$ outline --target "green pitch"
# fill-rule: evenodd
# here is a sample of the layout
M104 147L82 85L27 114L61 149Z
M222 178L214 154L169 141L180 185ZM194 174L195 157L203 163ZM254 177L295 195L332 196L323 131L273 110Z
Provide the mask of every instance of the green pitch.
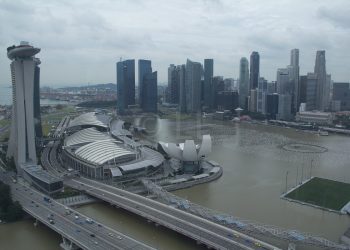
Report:
M304 184L299 187L285 196L287 198L304 202L322 207L339 211L341 210L343 206L347 204L350 200L350 184L331 180L316 177Z

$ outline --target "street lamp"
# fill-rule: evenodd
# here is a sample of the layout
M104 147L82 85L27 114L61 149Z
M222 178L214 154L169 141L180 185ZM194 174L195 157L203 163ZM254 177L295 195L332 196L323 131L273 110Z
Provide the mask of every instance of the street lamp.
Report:
M287 193L287 182L288 174L289 172L287 170L286 175L286 189L285 193Z
M312 171L313 163L314 159L311 159L310 173L310 180L312 176Z

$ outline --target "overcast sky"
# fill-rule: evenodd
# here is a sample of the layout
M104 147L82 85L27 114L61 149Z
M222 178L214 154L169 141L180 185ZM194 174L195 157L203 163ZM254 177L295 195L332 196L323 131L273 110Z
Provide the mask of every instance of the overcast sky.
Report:
M350 81L350 0L188 0L126 0L98 1L62 0L58 1L36 0L27 1L9 0L0 0L0 76L0 84L6 84L10 82L9 60L6 56L6 47L24 40L42 49L38 56L41 60L41 85L51 86L114 82L116 78L115 63L121 59L151 59L153 70L158 71L158 83L167 82L167 68L169 64L184 64L187 58L203 63L204 58L214 58L214 75L237 78L239 73L239 61L242 56L249 58L251 51L258 51L260 55L260 75L270 80L276 80L276 70L289 64L290 49L300 48L300 70L302 74L313 70L316 50L326 50L327 71L332 74L333 81Z

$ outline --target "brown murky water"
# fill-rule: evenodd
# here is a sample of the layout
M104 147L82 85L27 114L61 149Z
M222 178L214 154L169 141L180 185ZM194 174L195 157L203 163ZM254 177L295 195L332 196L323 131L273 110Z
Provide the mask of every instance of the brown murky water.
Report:
M202 134L211 133L213 140L213 151L208 158L218 162L224 167L224 173L221 178L213 182L174 192L192 201L216 210L228 213L238 217L258 222L301 231L323 236L336 242L350 224L350 220L348 216L332 213L282 200L279 196L286 190L286 174L288 170L287 185L289 189L302 179L309 178L310 175L350 182L350 137L336 135L320 136L292 129L250 124L236 124L229 122L221 122L183 121L177 122L166 120L144 118L135 120L138 124L147 128L150 133L149 137L158 140L178 142L187 138L200 139ZM162 227L157 227L143 219L122 210L113 208L103 202L80 207L80 211L120 231L155 247L159 249L201 249L195 242ZM0 249L10 250L15 249L59 249L60 236L42 226L34 228L30 219L21 222L5 225L0 225ZM294 142L318 145L329 149L324 153L306 154L282 150L283 145Z

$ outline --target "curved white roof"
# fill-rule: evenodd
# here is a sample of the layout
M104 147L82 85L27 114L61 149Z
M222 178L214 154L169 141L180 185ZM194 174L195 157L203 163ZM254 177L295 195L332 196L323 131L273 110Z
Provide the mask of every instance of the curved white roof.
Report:
M124 172L129 172L137 170L141 170L151 166L155 168L162 164L164 160L164 158L161 154L156 151L153 150L146 147L145 147L141 149L143 156L144 154L144 159L141 161L119 166L120 169Z
M201 146L195 144L193 140L186 140L184 144L181 144L177 145L174 143L169 143L159 142L159 144L167 154L171 157L173 157L182 161L198 161L203 157L204 157L211 152L211 146L212 144L210 135L203 135L202 142Z
M88 112L90 113L85 113L81 115L70 121L68 128L74 127L77 126L82 126L86 125L97 126L105 128L108 128L109 120L109 116L101 114L97 114L94 112Z
M71 135L65 139L64 144L66 146L72 146L80 144L93 142L95 141L106 140L111 139L111 137L105 133L103 133L97 130L97 129L93 127L91 128L84 129L75 133Z
M81 147L75 151L75 155L85 160L97 165L100 165L114 159L118 162L118 158L132 157L135 156L135 153L121 147L116 144L114 140L108 139L110 140L103 140L90 143Z

